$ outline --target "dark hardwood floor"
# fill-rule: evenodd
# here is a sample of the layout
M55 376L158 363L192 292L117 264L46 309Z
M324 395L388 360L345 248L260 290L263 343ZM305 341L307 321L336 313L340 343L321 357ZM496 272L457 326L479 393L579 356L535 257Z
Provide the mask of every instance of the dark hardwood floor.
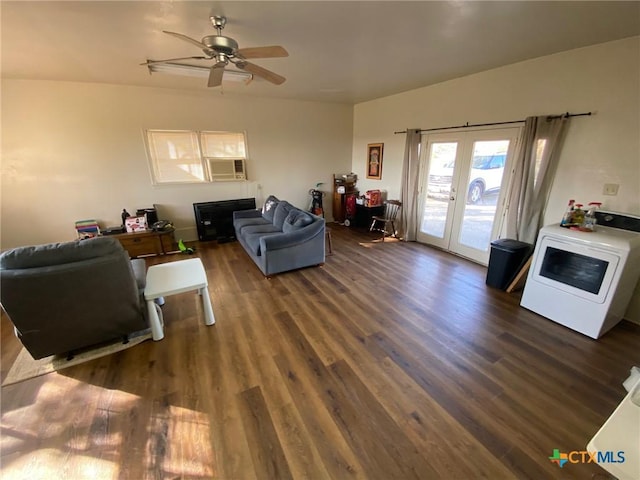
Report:
M587 479L605 473L595 464L567 464L562 469L548 460L555 448L565 452L585 449L587 443L625 395L622 383L633 365L640 365L640 326L624 321L597 342L518 307L520 296L485 287L485 268L417 243L373 242L372 235L333 225L333 253L323 267L306 269L265 279L237 243L196 245L207 271L217 325L206 327L197 295L190 293L167 297L164 308L166 338L159 342L146 342L121 353L2 388L2 478L127 479L444 479ZM3 379L21 348L6 317L2 321L2 375ZM178 255L148 259L148 264L185 259Z

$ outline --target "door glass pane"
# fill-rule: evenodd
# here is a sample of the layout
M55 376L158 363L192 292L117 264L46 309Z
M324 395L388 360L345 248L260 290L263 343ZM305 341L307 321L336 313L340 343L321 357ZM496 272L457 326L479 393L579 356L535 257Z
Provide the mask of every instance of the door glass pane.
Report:
M421 231L429 235L440 238L444 238L447 215L450 203L450 199L457 147L457 142L449 142L445 143L432 143L429 154L429 169L427 183L427 195L421 225Z
M475 141L473 147L473 155L469 177L465 192L461 189L460 194L466 193L466 201L460 233L459 242L464 245L482 251L488 251L490 244L491 235L500 191L509 144L509 140L494 140L490 141Z

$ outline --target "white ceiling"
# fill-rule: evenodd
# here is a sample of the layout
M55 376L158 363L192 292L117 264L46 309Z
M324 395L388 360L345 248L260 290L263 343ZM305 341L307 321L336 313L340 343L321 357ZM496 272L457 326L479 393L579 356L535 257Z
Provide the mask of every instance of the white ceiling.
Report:
M146 67L138 65L148 59L161 59L202 54L196 47L165 34L161 30L179 32L197 39L216 33L209 21L209 15L225 15L229 19L224 34L235 39L242 48L277 44L285 47L291 55L287 58L254 60L258 64L288 78L280 87L257 78L249 85L224 83L224 92L332 102L356 103L432 84L536 57L640 34L640 1L557 1L547 2L525 1L488 2L480 1L376 1L372 2L356 1L212 1L139 1L135 2L99 1L51 2L1 1L2 77L77 81L206 90L206 79L178 77L161 74L149 75ZM212 62L194 61L208 67ZM210 89L212 94L221 94L218 89Z

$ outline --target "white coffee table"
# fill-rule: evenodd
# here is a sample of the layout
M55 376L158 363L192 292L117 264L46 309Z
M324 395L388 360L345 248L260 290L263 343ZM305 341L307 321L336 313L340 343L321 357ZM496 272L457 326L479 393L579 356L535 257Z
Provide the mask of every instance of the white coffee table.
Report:
M157 341L164 338L163 323L158 314L154 300L158 298L196 290L201 296L204 314L204 324L213 325L215 320L208 290L208 283L205 270L199 257L191 259L160 264L149 267L147 271L144 295L147 305L149 321L151 327L153 340Z

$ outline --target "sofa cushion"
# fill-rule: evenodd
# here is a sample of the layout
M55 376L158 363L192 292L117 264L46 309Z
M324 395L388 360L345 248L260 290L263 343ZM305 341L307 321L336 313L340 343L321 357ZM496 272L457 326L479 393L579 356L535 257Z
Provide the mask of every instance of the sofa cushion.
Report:
M247 226L258 225L272 225L272 221L268 221L261 217L252 217L250 218L239 218L234 220L234 226L238 231L242 231L243 228Z
M243 235L246 245L250 252L256 255L260 255L260 240L261 234L246 234L248 235Z
M273 223L278 229L282 231L283 224L288 215L290 211L297 208L286 201L281 201L278 205L274 214Z
M298 209L295 209L290 211L285 220L283 224L282 231L286 233L297 230L309 225L313 222L313 217L308 213Z
M265 223L260 225L248 225L242 228L241 233L242 236L254 234L275 233L281 233L281 230L274 226L275 225Z
M273 222L274 213L277 207L280 202L276 196L270 195L266 200L262 209L262 216L265 220L269 222Z
M55 243L43 245L19 247L3 253L0 257L0 268L5 269L22 269L61 265L81 261L112 254L118 252L125 252L118 239L106 237L97 237L91 239L61 243Z
M260 243L260 239L266 236L279 235L283 232L275 231L277 232L261 233L254 233L243 235L246 244L249 249L254 255L259 256L261 255Z

